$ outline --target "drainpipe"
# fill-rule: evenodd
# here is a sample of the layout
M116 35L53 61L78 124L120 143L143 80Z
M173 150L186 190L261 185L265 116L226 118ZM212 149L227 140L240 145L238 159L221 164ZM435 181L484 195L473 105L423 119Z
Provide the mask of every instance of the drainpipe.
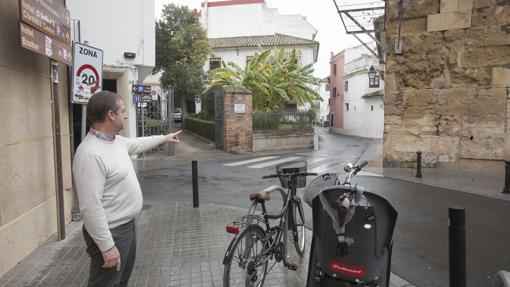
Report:
M208 27L208 0L205 0L204 3L204 30L206 31L206 35L207 37Z
M55 163L56 196L57 218L57 226L58 240L64 240L66 235L65 228L64 206L63 183L62 153L61 135L59 93L58 62L52 60L50 62L51 88L53 117L54 151L55 155L54 159Z

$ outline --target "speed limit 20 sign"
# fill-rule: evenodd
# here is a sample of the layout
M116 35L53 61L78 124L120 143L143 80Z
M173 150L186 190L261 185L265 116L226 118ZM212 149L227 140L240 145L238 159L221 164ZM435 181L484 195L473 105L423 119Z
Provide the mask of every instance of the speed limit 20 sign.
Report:
M73 47L73 85L72 102L78 104L86 104L93 94L102 90L102 78L103 56L103 51L99 49L85 45L80 43L74 42Z

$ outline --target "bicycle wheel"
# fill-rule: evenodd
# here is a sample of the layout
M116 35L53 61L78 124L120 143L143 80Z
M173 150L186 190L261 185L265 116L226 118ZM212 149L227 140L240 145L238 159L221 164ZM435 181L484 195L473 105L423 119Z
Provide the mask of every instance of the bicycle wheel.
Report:
M265 234L262 228L256 225L250 225L241 231L239 237L234 238L235 242L233 245L225 263L223 279L223 287L236 287L240 286L247 287L262 287L265 281L268 263L267 260L260 262L265 259L260 257L266 248Z
M300 257L304 256L305 247L306 243L305 222L304 213L302 204L301 199L297 198L292 204L291 214L292 218L291 217L292 230L294 241L296 251Z

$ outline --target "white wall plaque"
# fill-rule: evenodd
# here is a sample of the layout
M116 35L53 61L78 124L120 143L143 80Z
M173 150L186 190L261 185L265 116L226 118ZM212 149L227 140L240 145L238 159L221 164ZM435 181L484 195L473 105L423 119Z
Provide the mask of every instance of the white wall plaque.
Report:
M245 104L234 104L234 113L243 113L247 112L244 110L246 110L245 108Z

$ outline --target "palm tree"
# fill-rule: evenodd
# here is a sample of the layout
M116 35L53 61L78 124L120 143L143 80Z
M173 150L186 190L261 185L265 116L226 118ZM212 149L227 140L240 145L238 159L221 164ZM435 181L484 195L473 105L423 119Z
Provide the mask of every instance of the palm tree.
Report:
M294 48L289 56L286 60L283 48L277 52L276 48L271 54L271 50L267 50L256 56L243 69L234 63L230 62L222 67L210 71L210 81L211 87L216 86L227 86L240 85L246 87L252 92L253 102L255 110L259 110L264 111L281 109L286 102L294 102L301 106L307 103L312 103L320 97L314 88L320 85L320 79L313 76L313 68L312 64L301 67L297 62L296 50Z

